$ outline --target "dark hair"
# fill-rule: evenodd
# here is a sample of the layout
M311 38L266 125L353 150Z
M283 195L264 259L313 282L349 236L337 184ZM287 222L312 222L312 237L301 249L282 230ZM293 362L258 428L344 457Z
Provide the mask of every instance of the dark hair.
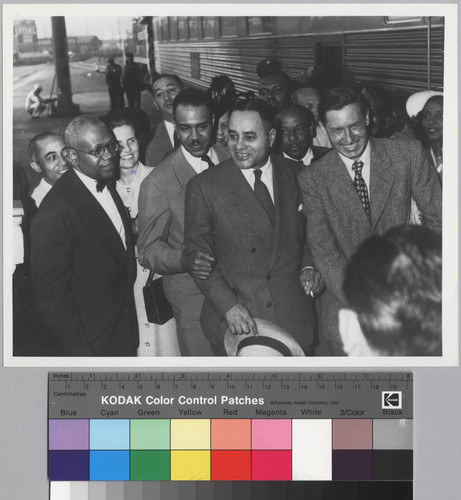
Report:
M362 330L370 347L382 355L414 356L433 355L441 355L442 265L442 246L441 233L429 229L423 226L400 226L392 229L382 236L373 236L361 244L347 266L343 288L350 308L356 312Z
M289 111L299 114L306 123L310 125L315 125L316 123L315 117L312 112L303 106L293 103L289 103L278 110L278 111L275 117L275 122L278 128L281 122L281 116L285 111L291 112Z
M168 74L164 73L166 74L159 74L155 76L152 82L152 89L155 82L163 78L170 78L176 81L176 82L181 89L185 88L184 87L184 85L181 79L178 75L172 74Z
M233 112L240 111L252 111L257 112L260 116L261 120L267 124L271 128L275 127L275 122L274 111L272 107L265 101L261 99L257 98L251 98L238 101L230 108L229 113L229 121Z
M36 162L38 153L38 145L40 141L53 137L62 137L57 134L53 132L49 131L44 131L34 136L30 141L28 147L28 151L29 157L31 162Z
M217 119L218 119L225 114L236 100L237 94L234 83L227 75L219 75L212 78L210 87L207 92L213 104L213 112Z
M173 102L173 117L176 113L177 108L179 105L196 107L204 105L209 109L211 116L212 110L212 103L210 98L208 94L204 91L194 88L187 88L180 91L176 96Z
M115 117L106 122L110 129L113 130L118 127L124 126L128 126L132 127L136 134L136 128L133 122L123 117Z
M361 114L365 117L368 111L368 105L365 99L360 94L350 87L337 87L325 91L321 96L319 107L319 119L325 125L326 115L327 112L333 110L339 110L350 104L359 104Z

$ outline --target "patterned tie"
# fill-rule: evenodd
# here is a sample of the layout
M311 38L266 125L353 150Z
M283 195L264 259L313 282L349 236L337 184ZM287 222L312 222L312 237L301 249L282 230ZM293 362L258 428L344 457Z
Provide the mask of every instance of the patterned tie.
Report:
M209 168L214 167L215 165L212 161L208 155L205 155L201 157L201 160L207 163Z
M271 221L275 227L275 207L267 187L261 179L262 173L260 169L255 169L254 172L255 178L254 187L254 191L259 200L268 214Z
M367 187L362 175L362 169L364 165L362 161L355 161L352 166L353 171L355 172L354 183L356 189L362 204L369 220L371 220L370 209L370 204L369 200Z

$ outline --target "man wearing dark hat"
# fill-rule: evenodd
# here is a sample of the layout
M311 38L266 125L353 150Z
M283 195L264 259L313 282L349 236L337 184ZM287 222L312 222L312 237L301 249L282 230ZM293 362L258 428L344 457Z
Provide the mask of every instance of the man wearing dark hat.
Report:
M83 115L70 122L66 129L64 155L71 168L61 176L41 204L32 224L31 253L31 265L32 288L36 306L49 334L41 349L59 356L135 356L139 341L133 287L136 273L134 249L128 217L114 184L117 167L119 146L111 130L101 121L93 116Z
M195 256L186 256L184 252L184 204L185 188L189 181L199 173L230 157L226 148L218 145L212 146L213 138L211 103L207 94L197 89L188 88L181 91L175 98L173 104L173 113L176 131L181 145L176 150L166 157L142 183L139 198L139 228L138 243L139 261L145 267L162 275L165 294L172 306L176 322L179 345L182 355L204 356L213 354L204 336L199 321L203 298L191 276L195 271ZM198 266L209 272L213 261L205 251L196 257Z
M198 288L206 297L200 322L215 354L225 355L223 340L227 327L234 336L249 333L258 334L254 318L268 320L282 328L296 339L308 354L314 341L315 313L312 298L307 294L320 288L319 276L311 266L312 262L310 251L305 239L305 220L300 210L300 195L296 179L299 167L295 162L269 155L276 135L271 107L259 98L236 103L230 110L228 147L231 154L231 159L191 179L186 187L185 235L186 253L202 251L212 255L216 264L208 278L195 280ZM299 278L303 269L303 284Z
M121 81L122 71L122 67L118 64L116 64L113 57L108 58L108 64L106 68L106 75L105 77L108 88L111 106L111 111L115 110L120 109L124 107L124 98L122 86Z
M392 227L409 223L412 197L416 202L426 226L436 229L441 228L442 216L442 202L441 187L435 169L430 167L420 143L416 141L402 141L368 137L369 114L366 102L355 90L347 88L335 88L324 92L320 104L320 118L324 124L334 149L309 167L305 167L298 178L303 196L303 207L307 217L307 234L316 265L325 281L326 288L320 297L320 340L323 355L344 355L338 328L338 310L346 304L342 287L346 265L360 243L372 234L382 234Z

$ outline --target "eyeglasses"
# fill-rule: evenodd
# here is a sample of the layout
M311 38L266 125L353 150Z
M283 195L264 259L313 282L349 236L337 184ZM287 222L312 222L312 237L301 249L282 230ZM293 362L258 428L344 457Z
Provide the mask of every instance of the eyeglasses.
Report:
M97 158L102 158L106 153L107 150L109 153L114 154L120 151L120 145L116 141L111 141L105 145L97 147L89 152L84 151L77 148L76 147L64 148L64 150L73 149L83 153L89 155L93 156Z

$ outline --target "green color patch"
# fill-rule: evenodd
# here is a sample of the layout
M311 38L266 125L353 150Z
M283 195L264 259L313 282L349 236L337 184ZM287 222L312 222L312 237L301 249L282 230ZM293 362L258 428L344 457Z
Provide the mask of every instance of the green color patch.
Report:
M130 450L170 450L170 419L132 419L131 421Z
M131 451L130 464L130 480L135 481L166 480L170 480L170 451L147 451L141 450L139 451Z

